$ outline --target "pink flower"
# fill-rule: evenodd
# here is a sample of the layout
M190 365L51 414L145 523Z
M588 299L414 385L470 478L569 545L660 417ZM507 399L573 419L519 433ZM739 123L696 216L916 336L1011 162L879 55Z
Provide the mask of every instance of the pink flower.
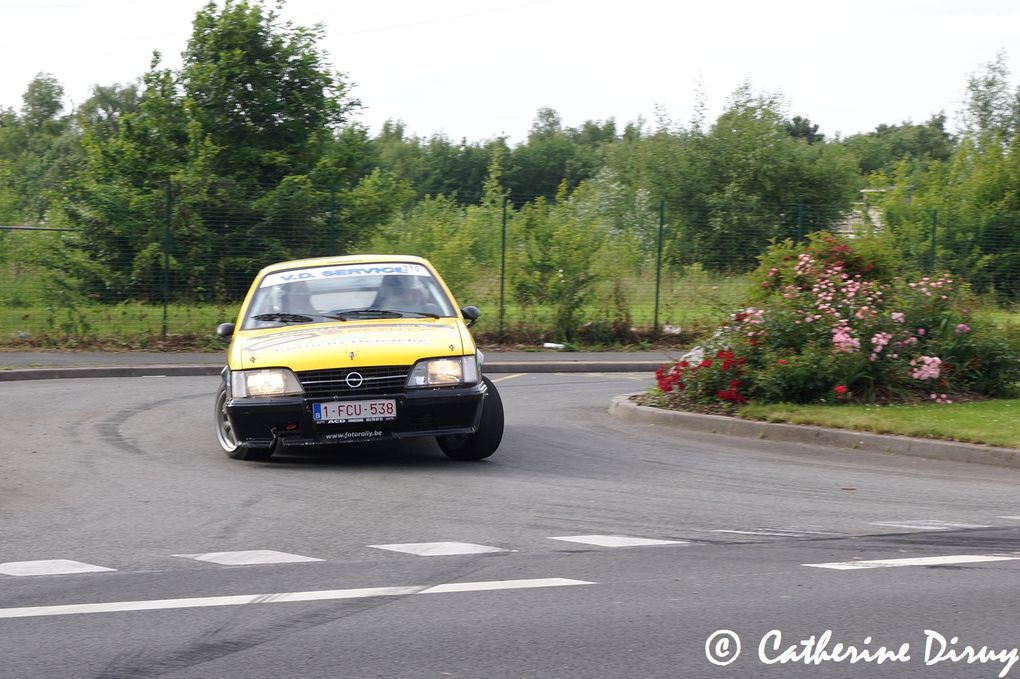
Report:
M903 323L904 321L905 314L901 312L894 312L890 315L892 320L897 323Z
M909 362L913 367L909 374L913 379L922 380L937 379L940 375L942 360L937 357L921 356Z
M961 323L955 327L955 331L957 335L962 335L971 332L971 328L965 323Z
M917 336L924 336L926 332L924 328L918 328L916 332Z

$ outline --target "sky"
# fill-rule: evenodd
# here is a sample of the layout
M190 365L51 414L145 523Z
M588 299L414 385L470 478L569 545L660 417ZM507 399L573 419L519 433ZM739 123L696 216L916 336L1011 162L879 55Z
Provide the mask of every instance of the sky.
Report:
M745 81L757 92L781 95L789 116L808 116L829 138L870 131L880 124L919 123L944 110L952 128L964 98L967 78L1004 51L1017 81L1020 64L1020 3L1015 0L729 0L288 0L279 13L299 25L325 24L323 47L333 68L346 74L363 106L356 119L375 133L386 120L401 120L414 135L444 134L455 140L481 141L500 136L523 142L539 108L556 109L566 127L615 118L619 128L642 119L650 127L663 118L686 126L702 96L710 120L723 110L730 94ZM178 68L196 12L207 3L202 0L0 0L0 107L20 109L26 85L41 71L52 75L65 87L67 110L87 99L93 86L133 82L147 70L153 50L161 51L164 66Z

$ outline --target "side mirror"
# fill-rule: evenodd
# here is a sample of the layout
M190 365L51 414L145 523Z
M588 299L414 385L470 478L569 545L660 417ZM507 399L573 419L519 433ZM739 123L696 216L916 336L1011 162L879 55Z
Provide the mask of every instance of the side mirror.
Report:
M470 305L461 308L461 312L465 319L467 319L467 326L470 327L474 324L481 315L480 309L476 306Z
M235 330L235 323L223 323L218 325L216 329L216 334L221 338L225 340L229 339L233 334Z

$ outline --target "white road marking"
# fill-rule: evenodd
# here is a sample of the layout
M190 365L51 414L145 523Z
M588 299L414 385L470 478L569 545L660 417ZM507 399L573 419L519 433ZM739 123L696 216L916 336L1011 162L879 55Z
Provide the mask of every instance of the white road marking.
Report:
M906 520L904 521L872 522L868 525L887 527L902 528L917 530L930 530L935 531L959 529L989 528L993 526L976 524L944 521L936 520Z
M814 536L826 536L841 535L838 533L820 531L798 530L770 529L754 530L739 530L717 529L709 532L717 533L779 537L796 537L800 536L805 537Z
M370 545L370 547L422 556L440 556L474 554L509 552L506 549L470 543L458 542L427 542L425 543L405 543Z
M116 569L94 565L72 560L60 559L53 560L42 560L0 563L0 574L15 576L24 576L70 574L97 572L110 572Z
M333 590L209 597L42 606L0 609L0 619L81 614L161 610L314 601L323 601L406 595L488 591L570 586L596 584L592 582L560 578L547 579L503 580L480 582L451 583L434 586L407 586Z
M621 547L644 546L674 544L690 544L685 541L655 539L610 535L577 535L571 536L550 537L548 539L607 547Z
M522 377L527 373L515 373L517 374L512 374L497 378L490 378L490 382L496 383L506 381L512 379Z
M248 550L244 551L217 552L201 554L178 554L174 556L224 565L252 565L286 563L315 562L322 561L322 559L292 554L271 550Z
M1000 518L1012 520L1016 520L1020 521L1020 516L1001 516L997 518Z
M914 566L928 566L962 564L1020 560L1020 556L996 555L955 555L955 556L904 558L880 560L823 563L802 565L810 567L840 570L854 570L880 568Z

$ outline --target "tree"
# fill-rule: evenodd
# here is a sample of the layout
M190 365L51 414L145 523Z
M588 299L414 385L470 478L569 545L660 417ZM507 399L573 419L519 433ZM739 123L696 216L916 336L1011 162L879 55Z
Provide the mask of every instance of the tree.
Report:
M969 75L967 81L967 95L962 113L963 131L982 139L996 139L1007 145L1020 126L1020 86L1011 91L1009 81L1010 75L1005 52L999 52L994 60L985 64L982 71Z
M892 173L901 161L908 160L912 170L923 170L930 161L948 161L957 140L946 130L946 114L940 111L923 124L906 122L896 125L881 124L872 132L849 137L841 143L858 158L859 171L865 175L877 172Z
M786 123L787 134L796 139L804 139L808 144L812 144L823 141L825 135L818 132L819 125L813 124L807 117L796 116Z
M40 128L45 124L54 120L63 109L62 101L64 93L63 87L52 75L45 73L39 73L31 82L23 95L22 120L25 124L33 128Z
M180 81L185 93L188 113L211 143L222 150L213 161L214 172L259 186L275 183L287 175L307 173L312 169L330 132L340 125L357 102L346 97L348 88L342 77L327 66L326 57L316 43L322 38L322 26L300 27L281 21L278 15L257 2L227 0L221 10L210 2L195 18L192 36L184 53Z
M96 267L87 273L91 291L109 299L155 293L165 257L170 256L174 291L198 299L232 298L242 293L257 270L271 261L345 249L362 237L355 228L369 229L404 202L407 190L384 173L371 175L370 151L364 130L339 127L356 102L347 98L344 79L328 67L317 43L322 29L295 27L258 2L227 0L220 10L212 2L198 13L180 72L160 68L158 53L143 80L143 91L135 103L130 89L98 91L81 117L87 159L71 189L67 208ZM166 212L168 201L172 202L168 238Z
M540 108L526 142L513 147L507 162L506 183L517 206L539 196L552 200L556 196L562 182L566 182L571 191L583 181L594 176L602 166L604 148L616 140L615 122L611 119L604 124L586 120L580 129L564 128L559 114L551 108Z

